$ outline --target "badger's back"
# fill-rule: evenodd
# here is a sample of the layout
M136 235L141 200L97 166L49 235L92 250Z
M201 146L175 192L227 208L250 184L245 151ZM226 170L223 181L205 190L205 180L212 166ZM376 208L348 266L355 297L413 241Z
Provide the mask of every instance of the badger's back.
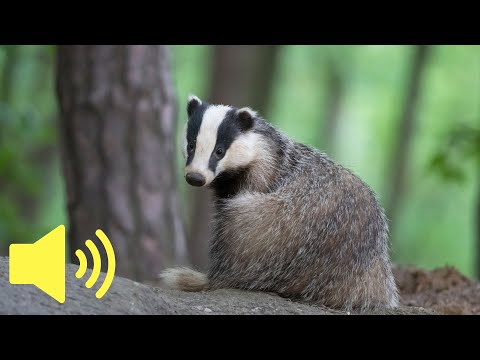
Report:
M268 190L259 191L255 187L255 174L261 174L266 164L258 164L259 170L250 169L251 173L238 179L248 183L243 187L237 184L238 192L225 197L217 195L213 239L210 245L210 265L208 276L211 288L231 287L276 292L283 296L298 298L336 308L373 308L398 306L398 297L388 254L388 229L385 217L372 191L358 177L315 150L280 137L276 141L281 141L277 148L282 148L283 157L273 157L277 162L275 175ZM269 138L269 146L276 146Z

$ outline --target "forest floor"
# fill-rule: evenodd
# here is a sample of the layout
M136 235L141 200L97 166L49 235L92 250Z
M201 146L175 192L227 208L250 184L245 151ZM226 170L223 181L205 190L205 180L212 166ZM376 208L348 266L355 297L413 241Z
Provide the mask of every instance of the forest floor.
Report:
M401 304L405 306L412 306L421 307L434 310L442 314L460 314L464 315L475 314L480 314L480 282L476 282L468 278L452 267L446 267L435 269L431 271L424 270L411 266L399 266L393 269L395 276L401 295Z

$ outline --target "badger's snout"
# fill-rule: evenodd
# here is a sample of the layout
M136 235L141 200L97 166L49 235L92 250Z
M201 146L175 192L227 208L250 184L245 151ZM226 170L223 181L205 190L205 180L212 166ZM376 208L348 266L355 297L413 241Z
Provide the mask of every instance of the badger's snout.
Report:
M191 173L187 173L185 177L188 184L191 184L189 185L200 187L205 185L206 181L205 177L202 174L194 172L189 172Z

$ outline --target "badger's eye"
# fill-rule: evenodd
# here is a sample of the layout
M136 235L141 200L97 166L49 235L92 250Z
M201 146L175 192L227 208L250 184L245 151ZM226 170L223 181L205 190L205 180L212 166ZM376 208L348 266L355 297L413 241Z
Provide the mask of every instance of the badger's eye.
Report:
M194 144L195 143L192 142L188 143L188 148L189 150L193 150L194 148Z
M221 157L224 155L224 151L223 148L219 147L218 147L215 152L216 156L220 158Z

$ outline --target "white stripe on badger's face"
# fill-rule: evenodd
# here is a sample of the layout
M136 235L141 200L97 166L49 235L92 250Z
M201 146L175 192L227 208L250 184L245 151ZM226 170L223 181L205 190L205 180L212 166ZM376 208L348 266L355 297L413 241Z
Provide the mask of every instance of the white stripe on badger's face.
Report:
M231 110L231 107L222 105L216 105L214 106L209 106L203 115L202 121L196 140L196 146L194 156L192 161L185 169L185 174L192 172L198 173L204 176L206 180L206 186L214 180L215 175L209 168L209 161L217 140L217 134L218 128L226 116L227 112Z
M263 154L263 148L260 146L261 142L260 135L252 132L247 133L237 137L232 143L226 153L224 158L220 160L217 166L216 172L219 173L226 170L233 170L247 166L255 160L259 155Z

